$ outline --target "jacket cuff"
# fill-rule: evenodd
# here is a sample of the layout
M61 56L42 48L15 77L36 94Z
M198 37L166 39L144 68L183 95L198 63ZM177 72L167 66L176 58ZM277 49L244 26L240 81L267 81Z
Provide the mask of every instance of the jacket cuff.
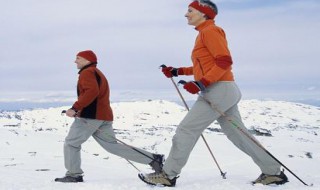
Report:
M74 105L69 109L71 109L75 111L76 113L80 110L76 109Z
M205 86L203 87L207 87L211 84L210 83L207 79L203 78L199 81Z

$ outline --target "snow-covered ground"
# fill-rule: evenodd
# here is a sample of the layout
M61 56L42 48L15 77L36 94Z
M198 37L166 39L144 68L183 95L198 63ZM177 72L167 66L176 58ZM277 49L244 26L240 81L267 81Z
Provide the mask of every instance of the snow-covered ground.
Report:
M69 127L73 120L61 115L61 111L68 107L58 107L58 108L27 110L16 112L0 112L0 190L29 190L33 189L42 190L56 189L61 190L80 189L101 190L99 189L119 190L130 189L134 190L157 189L200 190L236 190L261 189L266 190L275 189L279 190L308 189L287 171L285 172L289 178L290 182L281 186L273 186L251 185L250 181L258 177L260 171L250 158L234 147L224 134L219 132L219 127L215 122L203 133L209 144L222 170L227 173L227 179L222 179L220 173L201 138L193 151L187 164L184 168L175 188L150 187L137 178L138 171L125 160L106 152L91 138L82 146L82 165L85 172L84 178L85 182L76 184L66 184L53 182L54 178L63 176L65 172L63 161L63 143ZM320 189L320 108L303 104L275 101L244 100L240 102L239 106L245 125L253 132L267 133L272 136L256 136L265 147L277 158L308 184L315 184L310 189ZM115 118L114 127L117 134L117 138L129 144L154 152L168 154L175 129L186 113L185 108L172 102L159 100L147 101L112 103ZM149 166L133 163L143 172L151 172Z

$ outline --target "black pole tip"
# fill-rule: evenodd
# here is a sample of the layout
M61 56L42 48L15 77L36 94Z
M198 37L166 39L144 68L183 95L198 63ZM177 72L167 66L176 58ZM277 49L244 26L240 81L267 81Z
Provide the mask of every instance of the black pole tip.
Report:
M187 83L185 80L181 80L177 83L179 84L183 84L183 85Z
M223 179L226 179L226 173L228 172L221 172L221 175Z

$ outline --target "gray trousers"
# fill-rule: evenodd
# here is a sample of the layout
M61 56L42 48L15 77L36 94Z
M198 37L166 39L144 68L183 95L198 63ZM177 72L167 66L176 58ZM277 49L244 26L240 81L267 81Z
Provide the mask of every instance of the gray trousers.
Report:
M240 114L238 110L237 104L240 100L241 94L235 82L218 82L209 86L206 91L201 94L185 117L180 123L172 140L172 146L168 157L164 165L164 171L170 176L176 176L181 173L182 169L186 163L192 150L203 131L214 121L217 120L228 139L237 147L251 157L264 174L274 175L280 173L280 165L264 151L238 129L233 126L227 119L219 114L216 110L219 109L220 113L223 112L230 118L245 132L253 138L254 138L248 131L242 122ZM214 109L212 105L216 108Z
M115 136L112 125L112 122L108 121L94 120L93 119L75 118L75 120L71 126L68 134L65 139L64 148L64 157L65 167L67 170L66 176L77 176L83 174L81 167L81 157L80 153L81 149L81 144L83 143L91 136L107 151L113 154L129 160L144 164L148 164L152 161L153 155L152 153L133 147L131 148L127 146L116 141ZM142 154L136 151L137 150L143 153Z

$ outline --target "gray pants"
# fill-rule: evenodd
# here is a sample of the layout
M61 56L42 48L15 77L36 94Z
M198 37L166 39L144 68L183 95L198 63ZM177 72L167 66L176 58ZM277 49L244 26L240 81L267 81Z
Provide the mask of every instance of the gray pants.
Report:
M107 151L113 154L129 160L144 164L148 164L152 161L153 155L152 153L133 147L129 147L116 141L114 132L112 126L112 122L108 121L94 120L92 119L76 118L72 125L66 138L65 137L64 150L64 155L65 167L67 170L66 176L77 176L83 174L81 167L81 156L80 158L81 144L83 143L91 136ZM142 152L143 154L139 153L138 151Z
M216 109L219 109L220 113L223 112L245 132L254 138L247 130L242 122L240 114L238 110L237 104L240 100L241 94L235 82L218 82L209 86L206 92L203 92L198 98L193 106L179 125L172 140L172 146L168 157L166 160L164 167L164 171L170 176L176 176L181 173L182 169L186 163L192 150L203 131L214 121L217 120L221 126L222 130L230 141L241 150L251 157L256 164L260 167L262 173L274 175L280 172L280 165L264 151L251 140L236 128L224 117L219 114ZM216 108L214 109L212 105Z

